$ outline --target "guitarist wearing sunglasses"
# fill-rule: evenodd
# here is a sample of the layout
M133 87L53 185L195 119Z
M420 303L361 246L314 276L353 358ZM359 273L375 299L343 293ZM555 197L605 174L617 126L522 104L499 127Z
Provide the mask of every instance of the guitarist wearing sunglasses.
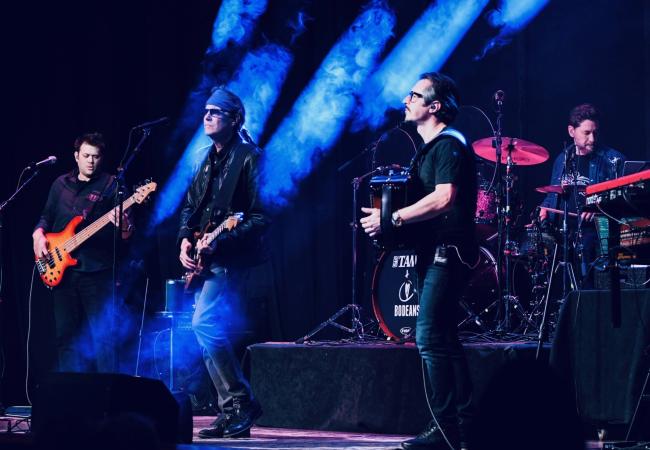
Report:
M244 107L238 96L223 87L214 88L206 102L203 123L205 133L212 141L206 158L200 165L188 192L180 214L180 228L178 238L180 249L179 260L190 275L199 275L204 284L197 296L192 326L202 350L207 369L218 394L218 404L221 411L210 427L199 431L200 438L243 437L250 436L250 429L262 412L241 369L233 349L233 329L250 319L244 313L245 303L265 298L271 290L270 273L266 249L263 243L263 235L270 223L260 201L258 179L258 162L261 150L252 143L242 128L245 117Z
M116 366L115 334L111 328L112 320L107 320L111 315L113 275L113 244L114 226L104 228L76 250L73 255L77 262L67 272L58 274L52 293L55 318L58 359L58 369L62 371L87 372L115 372ZM101 133L88 133L77 138L74 144L74 156L77 166L74 170L57 178L52 185L44 209L32 235L34 255L38 258L48 257L48 235L60 232L66 228L75 217L80 216L84 219L79 226L80 230L97 218L109 212L113 208L112 186L115 177L101 170L106 145ZM126 210L122 218L122 238L126 239L132 234L131 217ZM114 212L109 219L114 225L117 221ZM92 342L91 351L85 344L88 340Z

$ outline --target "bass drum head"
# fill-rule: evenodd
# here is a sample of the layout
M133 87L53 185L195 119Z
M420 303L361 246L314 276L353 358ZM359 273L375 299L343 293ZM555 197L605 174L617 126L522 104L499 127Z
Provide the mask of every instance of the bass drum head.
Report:
M413 249L399 249L382 252L374 271L372 285L372 304L375 316L382 331L389 337L395 339L404 339L415 336L415 329L419 307L418 275L416 270L417 256Z
M415 336L416 323L419 312L419 278L416 270L417 256L413 249L398 249L382 253L375 268L372 283L372 304L374 313L384 334L393 339L407 339ZM495 329L498 297L498 281L495 258L487 248L480 246L480 261L468 274L467 283L459 300L458 317L458 330L477 331L489 331Z

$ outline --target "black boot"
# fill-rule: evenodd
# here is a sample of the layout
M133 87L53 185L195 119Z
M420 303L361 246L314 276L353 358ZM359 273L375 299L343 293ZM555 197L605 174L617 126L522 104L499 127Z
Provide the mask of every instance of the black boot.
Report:
M262 414L262 409L258 402L254 400L246 403L239 402L236 398L234 405L234 411L229 420L223 432L223 437L250 437L250 429L254 423Z

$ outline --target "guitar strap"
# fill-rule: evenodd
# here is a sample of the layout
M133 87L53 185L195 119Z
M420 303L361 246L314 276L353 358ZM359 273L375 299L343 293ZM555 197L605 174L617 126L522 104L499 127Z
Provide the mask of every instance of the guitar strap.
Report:
M414 172L421 162L421 158L431 149L436 142L444 138L452 137L456 139L460 142L465 146L467 146L467 142L464 136L458 131L450 127L447 127L432 140L431 142L426 145L421 145L417 152L413 157L410 163L409 167L407 171L409 174L414 175Z
M108 178L106 183L100 194L99 198L95 201L93 203L90 208L85 215L84 222L90 220L97 204L103 200L109 193L111 191L115 191L113 185L116 179L115 175L110 175Z
M230 209L232 198L240 176L246 156L251 152L250 147L240 142L232 151L234 152L233 159L228 167L227 172L220 189L214 205L213 206L213 216L225 215L228 211Z

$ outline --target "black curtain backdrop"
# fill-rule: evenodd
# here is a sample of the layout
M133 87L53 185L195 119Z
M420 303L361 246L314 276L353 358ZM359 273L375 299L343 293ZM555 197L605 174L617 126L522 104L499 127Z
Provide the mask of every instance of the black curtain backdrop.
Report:
M171 127L156 129L126 175L130 185L150 176L163 184L201 118L197 116L190 132L177 129L190 91L199 83L203 60L220 2L206 1L154 0L103 2L73 0L69 2L13 2L2 15L2 124L0 196L3 200L12 194L23 166L51 155L59 157L59 165L47 169L2 213L2 278L0 335L2 348L2 390L0 400L5 404L24 403L30 285L33 265L31 234L53 178L74 167L71 144L76 136L91 129L105 133L110 145L104 166L113 172L126 146L130 127L161 116L171 117ZM601 141L625 153L629 159L650 159L650 57L649 53L650 5L647 1L559 0L551 1L531 23L506 46L477 61L474 57L494 33L480 17L442 68L459 82L463 103L480 107L494 120L492 96L498 88L506 92L504 134L529 140L548 148L552 159L538 166L517 168L517 189L528 214L542 198L533 187L548 184L552 161L568 139L566 129L568 110L580 102L593 102L603 111ZM286 209L276 212L271 238L278 300L272 315L281 319L267 339L296 340L351 300L351 179L367 171L370 162L362 158L341 173L335 170L400 120L392 117L382 130L345 133L300 187L299 193ZM284 0L272 2L251 39L255 46L287 36L283 23L301 9L307 14L306 30L293 44L296 59L260 141L263 147L318 68L325 55L358 14L365 2ZM146 230L151 205L138 210L139 231L123 264L131 268L124 285L135 311L140 307L146 276L150 281L150 312L162 309L164 280L181 276L175 245L176 215L154 230ZM33 288L29 353L31 382L50 367L54 357L52 312L46 289L36 277ZM429 4L423 0L405 2L389 1L398 19L389 52ZM369 287L374 254L362 237L360 291L363 306L369 311ZM477 113L464 108L459 119L471 140L489 136L489 127ZM396 161L409 150L406 140L380 150ZM435 35L422 45L436 45ZM236 60L223 63L237 68ZM373 101L361 95L358 102ZM360 200L369 198L364 188ZM331 331L321 337L337 337Z

